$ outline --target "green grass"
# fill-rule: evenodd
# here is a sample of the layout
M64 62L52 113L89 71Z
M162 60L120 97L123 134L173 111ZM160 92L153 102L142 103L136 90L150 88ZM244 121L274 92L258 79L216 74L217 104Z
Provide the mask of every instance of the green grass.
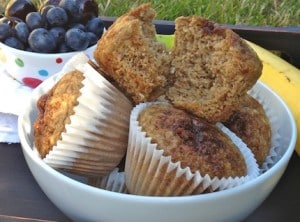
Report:
M156 19L169 20L173 20L179 16L199 15L223 24L238 24L264 26L274 26L278 27L287 26L300 26L300 0L213 0L135 0L97 0L99 6L100 14L106 16L120 16L132 8L137 6L142 3L150 2L157 12L157 16Z
M274 26L278 27L289 26L300 26L300 0L95 0L98 2L100 15L107 16L120 16L132 8L147 2L151 3L157 13L156 19L167 20L173 20L177 17L182 16L199 15L222 24L236 24L262 26ZM0 12L2 15L4 7L9 0L0 0ZM43 0L31 0L37 2L43 2Z

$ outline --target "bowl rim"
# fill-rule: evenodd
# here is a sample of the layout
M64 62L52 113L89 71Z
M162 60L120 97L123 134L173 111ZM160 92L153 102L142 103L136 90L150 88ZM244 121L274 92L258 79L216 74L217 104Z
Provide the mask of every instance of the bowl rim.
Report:
M42 57L57 56L61 56L59 57L66 56L72 56L78 53L88 51L96 49L97 43L91 46L90 46L83 50L79 51L74 51L62 53L45 53L33 52L17 49L9 46L0 41L0 50L2 49L11 51L13 53L22 55L27 56L35 56Z
M296 142L297 136L297 129L294 117L289 108L282 98L268 86L260 81L256 84L260 84L272 93L281 104L286 111L290 120L292 133L291 138L285 151L281 157L272 167L262 174L248 182L233 188L217 192L198 194L200 195L178 196L165 197L157 196L146 196L122 193L106 190L100 188L94 187L76 180L65 175L54 169L48 165L39 158L33 151L33 150L26 141L25 136L23 133L22 124L23 115L25 114L27 109L25 108L18 118L18 130L20 138L21 147L25 156L27 155L30 159L40 166L42 169L58 179L65 182L74 187L85 191L91 192L96 195L103 195L110 198L122 198L127 200L125 201L138 202L165 202L176 201L176 203L191 202L199 200L199 198L204 201L208 200L212 200L219 197L229 197L233 194L239 193L261 183L280 169L286 165L287 165L293 153Z

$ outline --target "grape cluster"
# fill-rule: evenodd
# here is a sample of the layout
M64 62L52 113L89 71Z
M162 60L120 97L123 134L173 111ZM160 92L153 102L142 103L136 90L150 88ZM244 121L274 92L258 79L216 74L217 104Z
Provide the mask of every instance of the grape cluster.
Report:
M0 41L9 46L17 49L42 53L58 53L84 50L90 46L95 44L102 35L104 28L104 23L98 15L98 4L93 0L46 0L40 7L36 7L30 0L11 0L7 5L5 12L5 17L0 19Z

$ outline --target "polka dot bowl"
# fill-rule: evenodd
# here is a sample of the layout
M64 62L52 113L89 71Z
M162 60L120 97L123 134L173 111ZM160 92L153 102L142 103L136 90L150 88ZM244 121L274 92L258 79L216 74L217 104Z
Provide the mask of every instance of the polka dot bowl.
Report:
M78 52L58 53L42 53L30 52L16 49L8 46L0 42L0 64L13 78L22 83L33 88L37 87L41 82L60 71L66 62ZM96 47L96 44L86 49L84 52L91 58L93 57L93 53Z

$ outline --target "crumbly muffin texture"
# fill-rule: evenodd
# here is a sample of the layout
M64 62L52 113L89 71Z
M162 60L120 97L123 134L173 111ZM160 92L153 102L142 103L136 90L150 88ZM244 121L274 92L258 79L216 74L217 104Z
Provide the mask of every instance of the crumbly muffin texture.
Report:
M152 143L158 143L158 149L164 149L164 156L170 156L173 162L181 161L181 168L190 167L192 172L199 171L203 177L206 173L211 177L216 177L220 178L225 177L245 176L247 172L246 164L243 156L238 148L233 143L230 138L214 125L200 118L198 118L182 110L174 108L171 104L156 104L145 108L140 114L138 118L139 123L146 135L152 139Z
M220 26L212 22L197 16L191 16L189 17L180 17L175 20L175 39L174 46L172 50L172 67L175 71L174 82L167 91L167 96L176 107L181 108L213 122L226 120L229 116L238 106L241 99L247 92L254 85L261 74L262 68L262 64L257 55L238 35L231 30Z
M147 101L153 100L162 94L168 78L170 67L170 56L164 44L157 41L155 27L152 23L155 13L154 9L148 4L143 4L138 7L118 18L102 37L98 42L96 50L94 52L94 58L104 72L116 82L126 95L128 95L136 104Z
M65 125L71 122L69 117L75 113L73 109L78 103L77 99L80 95L80 89L83 86L82 81L84 77L82 73L76 70L74 70L64 75L55 85L48 93L40 97L37 103L38 111L38 116L34 124L34 143L42 158L46 156L56 143L61 137L61 133L65 130Z
M97 66L92 63L106 79L124 93L132 101L126 101L131 105L140 103L154 101L162 98L167 102L149 106L142 111L138 118L139 123L143 130L163 152L164 156L170 156L173 162L180 162L182 168L190 167L192 173L199 171L202 176L207 174L212 178L242 177L247 175L247 166L243 155L230 138L215 125L216 122L223 122L247 143L254 153L259 162L265 158L267 150L268 140L270 136L267 121L261 111L256 111L259 107L251 100L245 97L260 76L262 69L262 64L257 55L236 33L198 16L184 17L177 18L175 22L175 41L174 46L169 52L165 45L156 40L156 31L153 22L155 11L150 4L143 4L118 18L101 37L94 52L94 56ZM34 124L34 143L42 158L46 156L57 143L74 113L74 108L78 103L77 99L81 95L80 90L83 86L84 75L80 71L74 70L64 75L47 94L41 96L37 103L38 111L38 116ZM80 172L94 171L96 164L99 171L102 165L108 166L105 161L109 154L119 161L123 157L114 151L110 150L107 156L100 155L91 162L82 154L74 166ZM112 128L121 133L124 145L124 154L127 146L128 128ZM97 143L102 143L101 138L108 143L118 143L114 136L112 141L105 133L109 131L107 126ZM99 122L96 128L106 121L116 125L117 119L109 118ZM91 148L86 155L97 154L100 149ZM109 108L120 103L116 101L106 109L115 110ZM265 141L261 140L261 135L266 135ZM244 120L248 123L247 127L242 124ZM87 167L84 171L80 171L82 166ZM120 115L114 113L114 117ZM84 126L90 126L90 122ZM260 125L263 129L257 129ZM113 163L113 167L118 164Z
M180 17L175 20L175 39L174 46L169 53L164 44L156 41L156 31L153 22L155 11L150 4L143 4L118 18L97 43L97 47L94 53L94 58L101 68L120 88L135 104L152 101L161 98L169 100L175 107L183 109L211 122L225 121L239 105L243 97L256 82L262 73L262 63L253 49L247 43L231 30L198 16Z
M256 99L249 95L246 95L243 99L239 108L233 112L233 113L223 124L227 127L232 131L246 143L253 153L259 165L262 165L264 161L270 150L271 144L271 126L268 118L263 107Z

